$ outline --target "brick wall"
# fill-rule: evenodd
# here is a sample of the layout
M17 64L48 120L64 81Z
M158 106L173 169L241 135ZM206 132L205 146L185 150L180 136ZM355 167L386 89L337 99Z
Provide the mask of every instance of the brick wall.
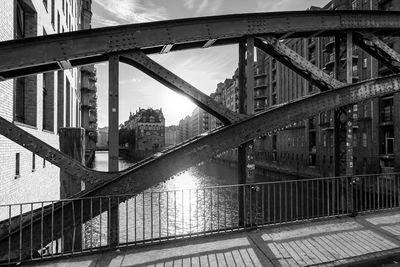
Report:
M59 168L49 163L43 164L43 159L35 155L35 169L32 168L32 153L15 143L0 135L0 204L16 203L60 199L60 172ZM53 123L49 130L54 129L54 133L47 131L43 131L43 75L31 76L27 79L29 84L27 100L30 102L26 109L29 125L19 123L15 124L54 147L59 149L59 138L57 134L57 128L63 125L65 118L63 113L65 104L64 93L66 76L70 82L72 95L70 100L74 102L72 107L76 107L75 102L80 98L76 91L77 85L77 70L70 70L49 75L49 87L52 88L53 99L46 109L51 109L48 120ZM32 0L36 14L32 14L35 23L31 23L27 30L32 35L42 35L45 29L47 34L57 33L51 23L51 5L46 11L42 0ZM14 0L2 1L0 12L0 41L9 40L14 38ZM13 122L14 110L14 80L8 80L0 83L0 116ZM55 10L61 14L60 23L67 30L65 16L62 10L62 1L55 1L56 5ZM16 178L16 153L20 153L20 175ZM76 113L71 111L71 124L75 125ZM0 218L7 212L0 208ZM73 30L77 28L75 19L73 19ZM65 1L69 6L71 1ZM60 105L61 112L57 111ZM59 79L58 74L62 75Z

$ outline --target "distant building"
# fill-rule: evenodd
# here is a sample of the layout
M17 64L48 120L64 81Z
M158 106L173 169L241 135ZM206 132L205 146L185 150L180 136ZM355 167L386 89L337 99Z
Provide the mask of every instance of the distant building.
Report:
M101 149L108 148L108 139L109 141L108 134L108 127L98 128L98 132L97 145L96 143L97 148Z
M180 143L180 135L179 126L173 125L174 126L169 126L165 127L165 147L175 146L176 144Z
M190 116L186 116L185 118L180 120L178 127L179 127L179 134L180 142L184 142L186 140L192 137L191 132L192 134L191 128L192 130L191 122L191 118Z
M278 172L300 176L330 176L346 174L346 161L345 154L346 146L344 126L338 127L338 114L345 114L339 110L330 110L298 122L286 128L255 140L255 155L256 173L262 174ZM396 93L386 96L372 99L349 107L352 111L352 121L353 173L358 174L400 171L400 159L394 153L400 150L399 133L400 114L395 112L400 103L400 94ZM319 89L269 56L258 51L255 78L255 112L260 111L273 106L295 100L308 95L318 93ZM346 40L342 40L340 46L340 63L338 73L334 72L335 58L335 41L333 37L292 39L284 41L287 46L330 75L335 77L339 80L346 82ZM390 70L373 58L363 50L355 46L353 50L352 67L353 74L352 83L390 74ZM369 1L359 0L334 0L326 4L322 9L351 10L400 10L400 0L373 0ZM400 43L399 38L386 36L382 40L396 51L400 51ZM338 132L338 138L335 142L335 132ZM341 152L335 154L335 149Z
M192 137L200 135L202 133L206 132L210 130L209 125L210 118L210 114L198 107L197 107L193 110L191 118L191 132L190 136Z
M151 109L153 108L143 109L139 108L139 110L135 114L130 116L127 126L135 131L135 138L134 155L141 158L146 157L154 153L162 150L165 146L165 119L161 109Z

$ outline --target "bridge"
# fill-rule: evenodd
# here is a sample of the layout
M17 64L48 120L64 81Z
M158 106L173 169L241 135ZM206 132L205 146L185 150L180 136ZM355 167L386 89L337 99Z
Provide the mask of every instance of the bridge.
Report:
M70 200L47 203L31 203L31 208L27 213L21 209L19 216L14 216L10 205L10 217L0 223L0 259L10 263L33 257L33 251L43 251L44 247L58 239L65 240L65 233L73 233L83 225L104 212L108 213L108 246L119 246L119 204L124 203L177 173L236 147L242 152L245 144L258 137L288 126L303 119L325 111L341 108L373 98L397 92L400 87L400 54L384 43L380 38L384 36L400 36L400 12L378 11L309 11L245 14L195 18L110 27L0 42L0 79L5 80L28 75L71 68L105 61L109 61L110 173L94 171L30 134L4 118L0 118L0 134L40 156L86 184L86 189L72 196ZM191 99L194 103L220 120L225 125L203 136L196 137L142 161L123 171L117 171L118 139L118 62L130 65L142 71L171 89ZM150 54L167 53L186 49L205 48L230 44L239 44L239 82L240 114L231 111L150 58ZM353 43L391 69L392 75L352 84L352 64L347 64L347 82L340 81L321 70L284 44L281 40L327 36L346 40L347 62L351 62ZM254 114L253 102L245 100L253 98L253 75L254 47L268 54L312 83L320 89L319 93ZM366 178L359 189L349 189L348 185L353 184L352 175L348 177L319 182L319 186L327 188L335 187L334 192L347 192L346 202L354 206L353 193L362 192L364 187L378 190L370 195L385 198L388 194L381 195L382 183L391 183L384 174L371 182ZM240 216L238 228L269 224L246 220L246 202L253 209L251 193L256 187L243 185L236 189ZM73 251L75 242L61 249L62 254ZM392 193L399 190L395 181L393 188L383 187ZM343 203L336 211L347 210ZM42 228L52 224L51 231L47 231ZM398 200L393 200L393 207L399 205ZM337 67L340 59L336 57ZM275 191L282 194L286 191ZM246 201L248 193L251 197Z

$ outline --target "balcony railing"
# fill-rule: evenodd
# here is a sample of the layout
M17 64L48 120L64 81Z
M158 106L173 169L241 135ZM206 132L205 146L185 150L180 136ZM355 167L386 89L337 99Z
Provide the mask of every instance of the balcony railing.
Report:
M204 188L149 192L133 195L108 196L4 205L0 205L0 231L1 237L0 264L6 264L81 253L113 247L133 246L183 238L249 229L265 226L319 218L334 217L370 211L397 208L400 202L400 174L380 174L346 177L322 178L269 182L240 185L217 186Z

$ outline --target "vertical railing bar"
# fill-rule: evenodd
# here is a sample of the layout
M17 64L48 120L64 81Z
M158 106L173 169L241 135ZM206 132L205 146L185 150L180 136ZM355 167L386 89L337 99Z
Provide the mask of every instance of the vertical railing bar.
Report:
M61 217L61 255L65 254L64 253L64 203L62 200L61 206L62 204ZM42 205L43 207L43 203L42 201ZM43 243L42 246L43 248ZM43 222L41 223L43 224ZM41 226L43 227L43 225ZM42 238L43 240L43 237Z
M224 232L227 232L227 195L228 195L226 191L229 189L225 188L224 199Z
M325 193L324 180L319 181L321 182L321 196L322 208L321 206L322 217L326 216L325 215Z
M44 205L42 201L41 203L41 250L43 247L43 233L44 229L43 226L44 228L43 221ZM43 258L43 253L41 253L41 258ZM62 209L63 207L63 203L61 203L62 205ZM63 221L62 222L63 224ZM63 230L62 231L63 233Z
M203 190L203 205L204 203L203 208L203 224L204 232L206 232L206 199L205 195L206 197L206 192L204 188Z
M255 218L255 224L256 226L260 225L258 223L258 219L259 215L258 217L259 212L257 211L259 211L258 198L259 194L258 193L259 187L260 186L256 185L255 192L255 205L256 209Z
M33 257L33 203L31 203L31 208L30 225L30 258L32 261ZM52 226L53 228L53 225Z
M90 251L92 251L93 247L93 198L90 198Z
M199 232L199 220L198 215L199 217L199 204L198 193L198 189L196 189L196 225L197 235Z
M125 207L126 226L125 228L126 230L126 234L125 232L126 238L126 246L128 246L129 238L129 211L128 204L129 200L127 197Z
M159 223L158 221L159 225L159 238L163 237L162 236L161 229L161 192L158 192L158 201L159 199L158 208L158 215Z
M82 232L86 230L84 227L83 216L84 210L83 212L84 207L83 203L83 199L80 200L81 204L81 211L80 215L81 225L83 231ZM83 242L82 243L81 252L84 249Z
M182 236L184 233L184 191L182 188L181 193L181 197L182 197L181 201L182 215Z
M262 200L262 224L264 227L265 223L265 191L264 193L265 189L265 184L262 184L261 191L262 189L261 193L262 197L261 202Z
M213 229L212 223L213 221L213 216L212 218L213 212L213 195L212 188L208 189L210 190L210 231L214 230Z
M177 228L177 218L176 214L177 212L176 203L177 205L176 200L176 189L174 192L174 235L175 239L177 238L176 234L177 230L176 232Z
M76 201L72 200L71 204L72 212L73 228L72 247L71 252L73 255L74 251L75 243L76 234L76 230L75 215L75 207L74 202Z
M380 209L380 197L381 199L380 188L381 186L380 185L379 176L378 175L376 176L377 180L377 209Z
M217 189L217 231L220 232L220 211L219 213L220 206L219 199L220 201L219 197L219 193L220 191L218 187Z
M234 202L233 198L233 194L232 190L229 190L230 194L230 220L231 230L232 232L234 227L233 216Z
M50 202L52 203L51 206L52 204L51 211L52 216L51 219L51 245L52 249L51 252L51 256L55 255L54 254L54 201Z
M282 183L279 183L279 188L278 186L279 194L279 223L282 223L283 219L282 221L282 206L283 208L282 201L282 195L283 197L282 190Z
M12 214L11 209L12 211L11 205L8 205L9 209L9 218L8 235L8 263L12 262L11 261L11 236L12 220Z
M134 198L134 230L135 228L134 233L134 241L136 245L137 241L137 195L135 195Z
M284 183L284 208L285 206L284 215L284 221L287 221L288 209L288 205L289 207L287 197L288 196L287 193L287 183Z
M167 197L166 195L167 199L166 197L167 206L166 211L167 227L167 239L169 236L169 192L167 191L166 193Z
M153 211L153 192L151 192L150 195L150 206L151 204L150 211L150 221L151 223L150 222L151 232L151 242L153 242L153 214L154 216Z
M190 188L189 191L189 235L190 237L192 233L191 220L192 215L191 208L192 204L191 199L192 190Z
M300 219L299 212L299 202L300 204L299 197L299 190L298 181L293 182L295 183L295 187L296 199L296 220L299 220Z
M20 204L20 212L19 233L19 261L22 261L22 204ZM43 233L42 231L42 235L43 237Z
M145 238L145 223L146 225L145 220L145 192L143 192L142 195L142 242L144 242Z
M111 239L111 199L109 195L108 200L108 217L107 215L108 223L107 227L108 229L108 246L111 247L111 242L112 244Z
M252 212L253 208L252 197L252 186L248 186L249 192L249 227L251 228L253 224L253 216Z
M272 223L271 222L271 211L270 207L271 201L270 195L271 197L270 190L270 184L267 184L267 193L268 191L267 195L268 195L267 201L268 199L267 204L267 212L268 210L267 214L268 224Z
M244 184L243 186L243 209L244 209L243 213L244 217L243 219L244 229L246 229L247 219L246 203L246 188Z
M117 239L117 246L121 245L120 244L120 211L119 206L120 202L120 198L118 195L116 205L115 209L116 207L117 219L117 235L116 233Z
M99 242L99 247L102 247L102 199L103 198L99 197L99 225L100 229L98 230L100 230L99 237L100 235ZM81 206L81 210L83 210L83 206ZM82 226L83 228L83 223Z
M317 217L321 217L320 210L321 210L320 207L320 182L318 179L316 182L316 190L317 188L316 196L316 200L317 204L316 202L317 213Z

